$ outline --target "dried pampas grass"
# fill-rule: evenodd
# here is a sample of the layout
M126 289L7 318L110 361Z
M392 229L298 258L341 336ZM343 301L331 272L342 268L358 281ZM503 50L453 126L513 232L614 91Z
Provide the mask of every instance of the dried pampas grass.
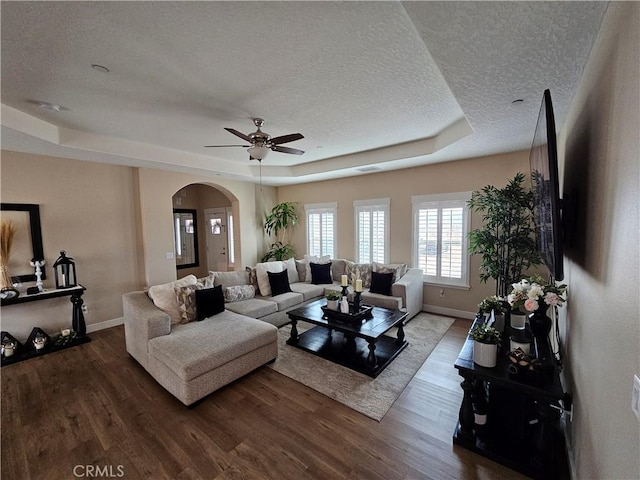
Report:
M17 231L16 225L11 221L2 220L0 224L0 283L2 288L8 288L12 287L12 283L8 268L8 263L13 244L14 238Z

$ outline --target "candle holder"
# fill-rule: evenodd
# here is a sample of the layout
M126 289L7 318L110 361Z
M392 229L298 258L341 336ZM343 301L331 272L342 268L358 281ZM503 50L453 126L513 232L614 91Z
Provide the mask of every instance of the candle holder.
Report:
M341 293L343 297L348 297L349 292L348 291L348 286L342 286L342 291Z
M45 266L45 260L38 260L34 258L30 263L31 266L35 268L36 282L36 286L39 292L43 292L42 272L41 267Z
M355 314L359 313L361 304L361 292L354 292L353 303L353 313Z

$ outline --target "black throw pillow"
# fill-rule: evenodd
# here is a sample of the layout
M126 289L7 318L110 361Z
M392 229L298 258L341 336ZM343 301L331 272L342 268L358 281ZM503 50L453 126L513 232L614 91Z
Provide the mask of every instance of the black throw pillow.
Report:
M286 269L284 271L276 273L271 272L267 272L272 293L272 296L276 296L284 293L291 292L291 290L288 278L288 273Z
M393 272L387 273L372 272L371 284L370 289L370 293L376 293L388 296L391 296L391 289L393 281Z
M312 278L311 283L316 285L323 284L332 284L333 282L331 276L331 262L324 264L319 264L310 262L310 269Z
M198 290L195 291L196 306L197 316L197 320L200 321L204 319L215 315L224 311L225 310L224 299L224 295L222 290L222 286L216 286L216 287Z

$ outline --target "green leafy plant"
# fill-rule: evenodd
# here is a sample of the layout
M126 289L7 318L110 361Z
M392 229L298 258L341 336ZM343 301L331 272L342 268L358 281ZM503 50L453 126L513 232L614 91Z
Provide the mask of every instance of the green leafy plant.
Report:
M499 344L501 339L501 335L499 331L492 327L488 327L484 324L480 325L476 325L471 331L470 334L470 338L481 343L490 344Z
M506 300L498 296L494 295L484 298L479 304L479 310L483 313L490 313L493 309L496 314L502 314L506 313L507 309L507 305Z
M264 230L269 235L274 235L276 238L276 242L272 244L269 249L262 258L263 263L272 259L279 260L285 260L295 256L295 250L293 246L287 242L287 233L298 223L298 215L296 211L298 205L297 202L284 202L274 206L269 214L265 217Z
M326 299L328 300L332 300L336 301L339 300L341 296L339 292L333 291L331 291L326 294Z
M469 253L476 255L481 255L480 280L485 283L490 278L496 280L496 294L505 298L513 283L522 277L522 273L532 266L540 264L540 259L534 235L533 210L533 194L530 189L524 188L525 174L519 173L502 189L489 185L473 193L468 205L472 210L482 213L483 227L469 232Z

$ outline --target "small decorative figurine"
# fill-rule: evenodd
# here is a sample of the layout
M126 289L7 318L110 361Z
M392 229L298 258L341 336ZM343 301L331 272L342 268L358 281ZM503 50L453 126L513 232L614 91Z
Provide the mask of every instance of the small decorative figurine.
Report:
M36 260L34 257L30 263L31 266L35 268L35 273L37 281L36 280L36 285L40 293L41 292L43 291L42 272L41 267L43 267L45 263L45 260Z

